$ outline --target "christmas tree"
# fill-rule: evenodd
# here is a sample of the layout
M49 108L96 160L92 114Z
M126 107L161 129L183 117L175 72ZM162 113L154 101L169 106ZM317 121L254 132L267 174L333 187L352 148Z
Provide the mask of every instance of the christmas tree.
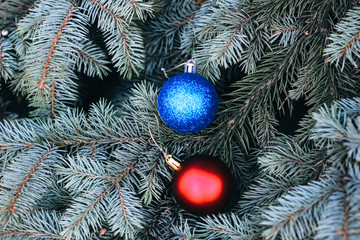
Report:
M0 2L0 120L0 239L77 239L334 239L351 240L360 239L360 102L359 94L360 80L360 2L356 0L248 0L8 0ZM161 69L167 69L169 78L182 72L180 68L170 69L191 59L196 61L199 74L211 81L219 96L218 113L210 125L196 133L180 133L171 129L162 121L157 105L160 88L168 80ZM174 198L172 183L173 171L165 163L164 154L170 154L182 160L200 153L218 157L230 170L234 180L231 197L226 208L205 216L198 216L183 209Z

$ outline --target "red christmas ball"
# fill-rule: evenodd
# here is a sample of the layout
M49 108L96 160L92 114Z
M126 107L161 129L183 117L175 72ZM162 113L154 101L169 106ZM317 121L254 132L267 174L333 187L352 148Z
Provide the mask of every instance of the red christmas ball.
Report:
M190 157L181 163L181 169L174 173L172 189L173 187L173 194L178 204L188 212L201 216L212 214L222 210L228 203L230 199L233 186L233 178L229 169L222 161L215 157L207 155L196 155L191 157Z

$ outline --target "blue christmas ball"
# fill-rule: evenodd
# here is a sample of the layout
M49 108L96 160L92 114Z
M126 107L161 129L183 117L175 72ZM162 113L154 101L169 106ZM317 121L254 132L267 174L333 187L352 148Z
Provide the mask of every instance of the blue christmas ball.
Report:
M178 74L169 79L162 87L158 96L158 110L161 117L167 126L176 131L182 133L192 133L197 132L207 127L213 120L217 114L218 106L218 96L214 87L210 81L198 74L185 72L185 73Z

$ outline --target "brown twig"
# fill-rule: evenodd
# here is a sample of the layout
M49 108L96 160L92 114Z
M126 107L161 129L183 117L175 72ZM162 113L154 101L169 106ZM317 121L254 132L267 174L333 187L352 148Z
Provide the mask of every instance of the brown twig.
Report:
M297 28L295 27L290 27L292 28L288 28L280 30L275 31L274 34L286 32L296 30L297 32Z
M119 198L121 203L122 210L125 222L125 225L129 224L128 223L127 215L125 206L121 191L120 187L118 183L114 184L116 189L118 193Z
M55 119L55 81L52 86L51 93L51 116L50 114L51 119Z
M17 190L15 195L13 199L11 200L9 205L6 209L5 215L2 220L3 224L7 222L7 219L6 219L9 215L11 213L15 213L16 211L15 207L14 207L22 192L24 187L26 186L31 178L33 178L34 173L35 173L41 164L46 158L53 150L52 148L48 149L36 163L30 171Z
M40 80L39 85L38 83L40 89L48 89L48 86L44 83L46 79L48 71L50 66L50 62L54 53L56 49L56 47L62 34L65 27L69 21L76 7L72 6L67 14L67 15L56 35L53 42L46 59L46 61L44 65L44 70Z
M353 44L355 40L356 41L360 36L360 30L348 43L343 49L341 52L342 53L341 56L343 58L345 57L348 50Z

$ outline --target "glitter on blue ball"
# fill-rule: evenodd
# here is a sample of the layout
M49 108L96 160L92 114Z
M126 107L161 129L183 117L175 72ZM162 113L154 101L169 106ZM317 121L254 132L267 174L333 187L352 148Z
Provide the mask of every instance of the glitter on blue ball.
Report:
M198 74L185 72L176 75L169 79L162 87L158 96L158 110L161 117L165 124L172 129L180 133L192 133L197 132L207 127L213 120L217 114L218 106L218 96L214 87L210 81Z

